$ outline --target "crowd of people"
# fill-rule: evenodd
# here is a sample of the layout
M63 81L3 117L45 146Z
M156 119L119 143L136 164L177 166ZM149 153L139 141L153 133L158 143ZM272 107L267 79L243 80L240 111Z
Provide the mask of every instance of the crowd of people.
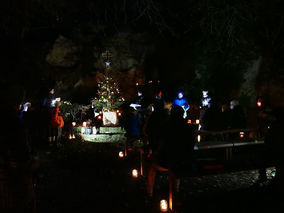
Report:
M0 155L0 191L1 195L5 194L5 199L0 199L0 207L27 209L31 212L35 211L35 196L33 188L33 174L39 165L36 159L36 155L31 145L31 130L37 125L36 120L40 123L40 136L49 146L59 148L62 143L62 129L64 126L64 120L61 111L61 99L55 95L55 88L50 88L47 94L41 103L39 116L35 119L32 115L33 108L31 103L27 101L20 104L17 110L14 106L6 105L1 105L1 109L5 112L2 117L5 125L2 129ZM124 110L124 115L121 124L126 129L127 146L133 146L134 142L138 140L143 141L146 148L151 156L151 163L148 171L147 192L150 197L153 193L153 187L157 170L163 170L174 169L185 164L191 164L197 129L196 125L189 125L187 120L191 115L190 109L197 109L193 105L191 106L180 91L176 98L171 102L165 101L160 91L154 98L147 101L140 90L134 101L134 105L128 105ZM239 129L246 128L247 124L245 112L237 100L230 101L228 105L219 105L212 98L208 104L199 110L200 130L216 131L220 130ZM283 121L283 110L279 109L274 111L271 116L271 125L265 139L267 143L268 147L269 156L277 159L277 179L282 180L284 162L282 153L283 147L281 133ZM22 189L22 193L16 195L15 188Z
M62 128L65 125L61 114L60 113L60 99L55 97L55 92L52 87L42 101L39 109L35 110L31 102L24 100L17 108L15 95L5 102L1 103L0 107L2 112L1 119L2 124L1 128L0 157L0 212L36 212L36 197L35 188L37 184L37 175L40 165L39 156L35 147L34 148L35 143L42 143L43 141L52 146L56 146L60 145Z
M184 97L182 93L178 93L177 98L167 108L168 103L160 96L156 96L154 100L143 105L140 104L140 108L136 109L130 107L129 113L126 117L126 134L130 147L136 139L142 139L146 148L151 155L151 161L147 176L147 194L152 197L156 171L166 171L169 169L174 169L185 164L190 165L194 168L194 164L192 160L194 143L196 143L197 130L217 131L228 130L239 130L247 128L248 124L245 111L238 101L234 99L226 104L219 104L213 99L209 100L208 105L199 108L199 114L200 126L194 125L188 125L187 120L191 117L190 107L192 107ZM282 118L283 122L283 111L276 110L276 114L272 116L270 129L266 135L265 142L267 149L265 155L277 161L277 179L283 179L283 157L280 156L282 146L280 142L282 140L280 136L281 132L280 127ZM265 170L260 170L260 181L265 174ZM272 156L276 153L278 157ZM139 98L141 104L141 94ZM138 111L140 114L138 117Z

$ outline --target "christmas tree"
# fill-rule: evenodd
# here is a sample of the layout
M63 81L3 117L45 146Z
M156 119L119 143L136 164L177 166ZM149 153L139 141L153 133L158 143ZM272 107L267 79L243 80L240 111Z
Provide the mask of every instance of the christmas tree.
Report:
M121 97L118 85L111 77L106 76L104 80L99 83L98 86L97 97L91 100L92 106L96 112L97 108L98 109L106 111L110 111L117 108L122 105L124 101L124 97Z
M121 97L118 85L110 76L111 67L110 66L111 63L110 60L111 55L109 51L105 51L102 55L105 59L105 66L106 64L105 75L104 80L99 83L98 82L98 87L97 96L92 101L91 99L92 106L96 112L99 109L105 111L112 111L112 110L117 108L122 105L124 101L124 97Z

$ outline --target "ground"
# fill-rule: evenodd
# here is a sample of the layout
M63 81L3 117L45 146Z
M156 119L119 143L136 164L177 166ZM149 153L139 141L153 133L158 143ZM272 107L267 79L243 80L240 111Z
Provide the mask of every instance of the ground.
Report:
M150 202L146 197L145 190L146 176L135 179L131 177L131 170L134 168L139 168L139 155L135 151L131 152L127 159L120 159L117 154L122 148L121 144L97 143L84 143L76 141L68 141L65 146L58 149L52 149L45 147L37 150L40 156L41 166L38 172L39 179L37 190L37 213L54 212L98 212L102 213L107 212L159 212L159 199L167 199L167 176L163 174L159 174L156 179L156 183L154 193L154 199ZM269 181L264 185L256 187L255 184L258 175L256 170L229 174L201 177L187 178L181 182L181 192L179 198L178 212L247 212L278 211L281 206L281 197L275 194L276 192L274 188L270 186ZM268 171L270 179L273 169L273 167Z

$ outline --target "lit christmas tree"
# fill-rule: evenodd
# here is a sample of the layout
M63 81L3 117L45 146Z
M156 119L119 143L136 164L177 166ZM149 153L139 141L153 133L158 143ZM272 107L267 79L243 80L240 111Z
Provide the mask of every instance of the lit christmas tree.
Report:
M96 111L99 109L105 111L110 111L114 109L118 108L122 105L124 101L124 97L121 97L118 85L111 77L105 77L105 79L101 82L98 85L97 97L96 97L91 101L93 109Z
M109 51L106 51L106 52L101 55L105 58L105 66L106 64L105 75L104 80L99 83L98 84L97 97L91 100L92 108L94 108L95 116L99 115L98 114L97 111L102 112L103 114L103 124L106 125L118 125L117 112L119 117L121 113L116 110L122 105L125 100L121 96L118 85L110 76L109 72L110 70L110 61L109 59L110 55Z

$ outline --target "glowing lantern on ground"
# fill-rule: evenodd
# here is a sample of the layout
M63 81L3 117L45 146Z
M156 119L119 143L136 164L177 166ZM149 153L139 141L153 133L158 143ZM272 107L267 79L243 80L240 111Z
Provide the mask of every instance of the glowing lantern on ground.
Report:
M138 173L137 169L133 169L132 172L132 177L137 178L138 177Z
M199 134L197 137L197 141L200 142L201 140L201 136Z
M240 138L244 138L244 132L240 132Z
M168 204L166 200L161 200L160 203L160 208L161 212L167 212L168 210Z
M124 154L121 150L119 153L119 157L122 158L124 157Z

